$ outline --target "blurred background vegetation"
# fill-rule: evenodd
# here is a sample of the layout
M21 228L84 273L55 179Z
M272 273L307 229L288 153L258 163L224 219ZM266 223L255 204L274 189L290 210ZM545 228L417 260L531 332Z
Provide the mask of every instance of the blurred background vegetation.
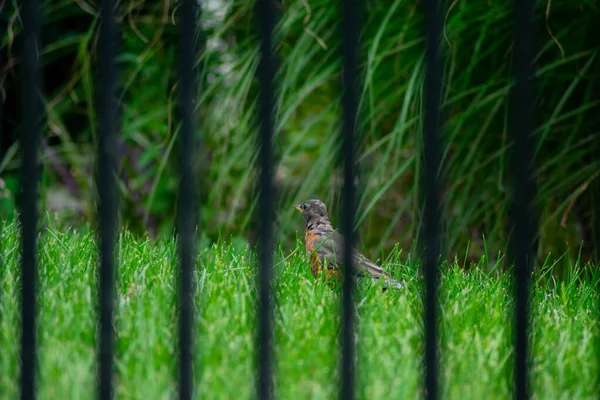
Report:
M442 83L445 118L443 170L444 236L448 256L474 260L484 255L493 258L507 249L511 173L510 90L512 86L513 2L456 0L445 3L442 46L446 60ZM599 204L600 134L600 5L598 1L549 0L536 2L536 60L535 205L539 221L538 254L589 258L600 234L593 207ZM408 250L420 229L419 183L421 94L424 70L423 15L420 2L408 0L366 0L364 9L361 56L359 220L361 243L375 259L386 254L396 244ZM329 206L335 224L339 199L339 173L336 163L340 110L339 2L328 0L277 0L280 16L275 44L279 62L275 145L278 164L276 171L279 235L289 247L303 231L303 222L291 206L307 198L321 198ZM196 168L201 206L201 230L210 240L231 235L253 240L255 233L255 201L254 178L257 81L254 76L258 55L255 14L252 1L201 0L202 14L199 35L198 155ZM121 224L135 233L157 237L172 234L178 178L177 140L178 2L167 0L120 1L118 11L120 27L121 135L119 146L119 187L121 202ZM46 118L41 151L42 207L74 225L95 220L94 153L97 140L98 36L98 3L92 0L43 0L42 57ZM20 115L18 110L21 27L17 2L1 1L0 54L2 70L0 158L0 206L3 214L15 211L18 201Z

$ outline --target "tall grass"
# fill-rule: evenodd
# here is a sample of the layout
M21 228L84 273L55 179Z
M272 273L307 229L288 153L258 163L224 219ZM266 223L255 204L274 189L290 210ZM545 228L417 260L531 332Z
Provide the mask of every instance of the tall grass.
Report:
M445 116L443 174L445 252L451 256L467 249L471 259L506 248L510 231L507 227L511 182L511 107L513 28L512 3L455 1L445 5L443 46L445 63L442 85ZM540 220L539 255L578 249L583 240L584 258L590 255L589 244L598 233L592 229L594 199L589 190L598 180L599 89L598 84L598 7L594 1L572 1L536 2L536 82L535 177L537 188L535 207ZM390 250L396 243L409 248L421 227L418 183L420 176L421 91L424 69L423 17L418 2L395 0L389 2L367 1L364 8L361 55L360 142L360 212L361 242L377 254ZM339 200L339 173L336 162L340 106L339 10L329 0L281 1L276 43L279 62L275 145L278 164L276 171L280 233L289 246L301 225L291 205L315 196L328 203L335 217ZM198 65L202 83L198 101L198 186L202 201L202 231L214 239L221 233L253 237L255 212L254 179L257 80L253 77L257 62L256 16L251 2L223 0L204 3ZM122 110L121 183L123 223L135 231L166 233L172 230L174 195L177 183L176 36L177 5L170 2L146 1L136 5L122 4L119 10L122 33L121 52ZM66 1L44 3L44 58L49 71L61 68L69 72L45 92L49 120L43 156L47 180L52 183L45 192L48 208L64 208L64 204L77 204L76 211L86 219L94 218L94 194L91 184L96 127L95 102L97 11L91 3ZM4 11L10 29L0 42L9 59L6 92L12 97L16 92L12 75L18 66L15 50L20 29L17 9ZM5 155L0 170L4 178L11 181L17 163L15 145ZM65 21L77 21L72 29L62 28Z

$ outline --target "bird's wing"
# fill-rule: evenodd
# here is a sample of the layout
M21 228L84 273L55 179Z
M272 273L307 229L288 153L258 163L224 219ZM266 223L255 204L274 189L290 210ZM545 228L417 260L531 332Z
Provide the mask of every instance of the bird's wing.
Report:
M333 232L324 233L316 244L315 250L323 263L335 268L339 268L343 263L343 248L344 244L343 237L336 231L331 231Z
M323 236L325 237L318 242L316 250L323 263L340 267L343 263L343 257L344 239L336 230L331 233ZM377 279L383 277L389 279L391 278L389 274L379 266L364 256L354 249L353 250L353 263L357 273L362 276L369 276Z

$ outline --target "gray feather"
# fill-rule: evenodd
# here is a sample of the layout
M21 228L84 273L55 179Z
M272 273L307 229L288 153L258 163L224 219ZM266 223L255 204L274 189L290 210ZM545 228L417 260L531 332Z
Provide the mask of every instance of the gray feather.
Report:
M329 234L317 244L316 251L319 256L322 263L326 265L334 265L338 268L343 265L344 251L344 239L336 230ZM402 283L393 279L388 272L361 254L355 249L353 249L353 264L357 275L363 277L369 277L375 279L385 279L383 286L385 288L392 287L398 289L402 288Z

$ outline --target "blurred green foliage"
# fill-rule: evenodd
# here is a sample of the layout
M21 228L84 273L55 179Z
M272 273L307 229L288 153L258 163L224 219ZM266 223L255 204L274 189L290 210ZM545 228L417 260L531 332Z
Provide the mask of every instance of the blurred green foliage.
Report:
M446 60L442 84L445 117L443 179L445 249L451 258L457 253L474 258L506 250L510 231L507 227L511 187L510 90L512 86L513 3L500 1L470 2L457 0L445 4L442 46ZM540 222L538 254L582 248L585 257L591 257L591 245L598 237L593 205L600 203L597 195L600 147L599 81L600 17L598 1L536 2L536 99L535 206ZM419 2L406 0L366 1L364 5L361 57L359 221L362 244L378 255L399 243L404 249L411 246L420 228L419 183L421 90L424 72L423 17ZM197 127L198 145L197 171L201 211L200 230L211 238L232 234L255 238L255 202L254 177L257 81L254 76L258 54L254 2L227 0L202 1L201 27L199 31ZM278 57L276 130L278 233L290 245L304 225L291 206L304 199L318 197L327 203L336 223L340 178L336 162L340 108L339 10L336 2L320 0L276 1L280 10L275 49ZM178 2L156 0L119 3L118 13L121 32L119 64L122 93L119 185L121 196L121 223L134 232L160 236L172 232L178 179L177 138ZM98 5L84 0L44 0L43 5L43 41L44 97L47 115L41 157L44 171L43 208L68 213L74 220L95 220L94 155L97 131L96 97L97 77ZM4 211L15 208L18 173L18 98L20 19L13 3L3 2L1 16L6 29L0 44L3 63L0 205Z

